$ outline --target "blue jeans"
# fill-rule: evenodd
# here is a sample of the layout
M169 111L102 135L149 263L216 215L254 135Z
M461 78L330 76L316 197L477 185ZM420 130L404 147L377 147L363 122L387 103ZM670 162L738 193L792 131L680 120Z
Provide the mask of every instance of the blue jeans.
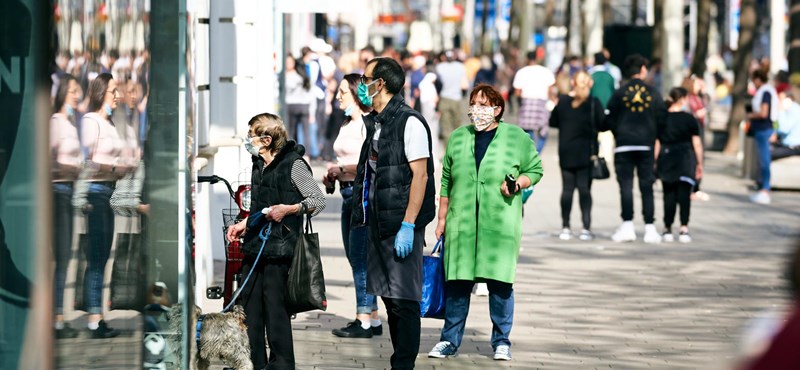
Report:
M54 205L53 222L53 249L55 260L54 289L55 308L54 312L56 315L63 314L64 300L64 291L68 265L71 257L72 247L73 223L74 208L71 203L73 192L73 182L57 182L52 184Z
M352 269L355 289L356 293L356 306L357 314L371 314L371 312L378 310L377 301L377 297L366 292L367 265L368 241L368 227L362 226L351 229L350 218L351 220L353 191L353 187L348 187L340 190L343 200L341 219L342 236L345 248L345 252Z
M89 185L87 197L91 210L86 214L87 224L88 247L86 251L86 258L87 262L84 280L85 287L84 291L87 310L89 314L102 314L102 301L103 285L105 267L110 255L114 232L114 214L109 202L114 189L110 182L94 182Z
M318 138L318 123L311 123L308 125L310 133L305 133L304 125L297 125L297 130L298 144L303 145L307 149L308 153L311 158L315 158L320 155L319 151Z
M770 168L771 160L771 150L769 140L773 133L774 129L767 129L763 130L758 130L754 132L754 138L757 150L757 154L759 162L761 174L762 188L764 190L770 190L771 188L770 182L771 174Z
M545 144L547 140L547 135L542 135L540 130L525 130L529 135L530 137L534 142L538 153L541 153Z
M446 298L445 309L445 321L439 341L448 341L458 348L462 340L467 317L469 312L470 296L475 282L462 280L452 280L446 282L445 293ZM489 304L490 316L493 326L491 338L492 348L496 349L498 345L511 345L509 337L513 322L514 302L513 285L495 280L486 280L489 293Z

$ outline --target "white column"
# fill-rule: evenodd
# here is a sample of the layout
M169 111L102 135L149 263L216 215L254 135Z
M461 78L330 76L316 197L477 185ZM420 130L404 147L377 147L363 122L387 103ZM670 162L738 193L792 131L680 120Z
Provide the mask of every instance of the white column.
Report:
M786 9L784 0L770 0L770 17L771 21L770 36L770 73L775 74L784 67L786 58L786 35L785 30L786 26L785 19Z
M683 3L679 1L668 1L664 3L663 24L663 74L662 93L666 93L670 89L675 86L679 86L683 78L683 65L684 53L683 46L684 40L683 25Z

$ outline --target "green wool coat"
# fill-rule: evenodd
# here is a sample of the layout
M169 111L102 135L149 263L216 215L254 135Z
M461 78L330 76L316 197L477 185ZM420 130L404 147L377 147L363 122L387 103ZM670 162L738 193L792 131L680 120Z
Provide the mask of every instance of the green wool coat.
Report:
M516 177L527 176L535 185L543 176L541 161L530 136L519 127L500 122L495 135L481 163L480 172L476 172L474 125L462 126L453 132L448 142L443 164L440 196L449 198L445 229L445 242L444 261L446 280L472 280L490 279L509 283L514 282L520 248L522 213L522 200L521 191L508 198L501 193L501 187L507 173Z

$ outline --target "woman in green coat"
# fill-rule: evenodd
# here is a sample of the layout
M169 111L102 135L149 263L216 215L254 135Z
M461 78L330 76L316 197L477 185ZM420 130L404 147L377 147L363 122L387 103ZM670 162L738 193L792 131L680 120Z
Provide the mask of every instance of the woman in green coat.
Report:
M446 313L440 341L429 353L429 357L443 358L455 355L462 339L469 308L470 295L475 282L486 282L489 290L490 317L493 323L492 342L495 360L511 360L509 335L512 326L514 305L513 285L520 248L522 211L522 198L520 190L537 183L543 175L541 161L530 136L517 126L509 125L501 121L505 104L501 94L491 86L480 84L471 93L468 115L472 124L461 127L453 132L448 143L443 163L438 221L436 237L445 236L444 262L446 279ZM505 179L509 173L517 180L514 188L508 189Z

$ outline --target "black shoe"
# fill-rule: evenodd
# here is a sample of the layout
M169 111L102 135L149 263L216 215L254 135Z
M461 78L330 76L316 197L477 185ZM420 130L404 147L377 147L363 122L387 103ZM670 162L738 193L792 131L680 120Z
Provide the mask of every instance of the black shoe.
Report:
M371 327L372 335L375 336L381 336L383 333L383 328L382 324L380 325Z
M361 321L356 319L355 321L351 322L345 327L340 329L336 329L332 330L332 334L336 335L337 337L352 338L370 338L374 335L371 329L364 329L361 325Z
M109 327L104 320L100 320L98 329L92 330L90 328L91 337L95 339L104 339L116 337L121 333L117 330Z
M65 323L63 328L61 329L57 329L55 330L55 334L57 339L65 339L76 338L78 335L78 330L72 328L67 324Z

